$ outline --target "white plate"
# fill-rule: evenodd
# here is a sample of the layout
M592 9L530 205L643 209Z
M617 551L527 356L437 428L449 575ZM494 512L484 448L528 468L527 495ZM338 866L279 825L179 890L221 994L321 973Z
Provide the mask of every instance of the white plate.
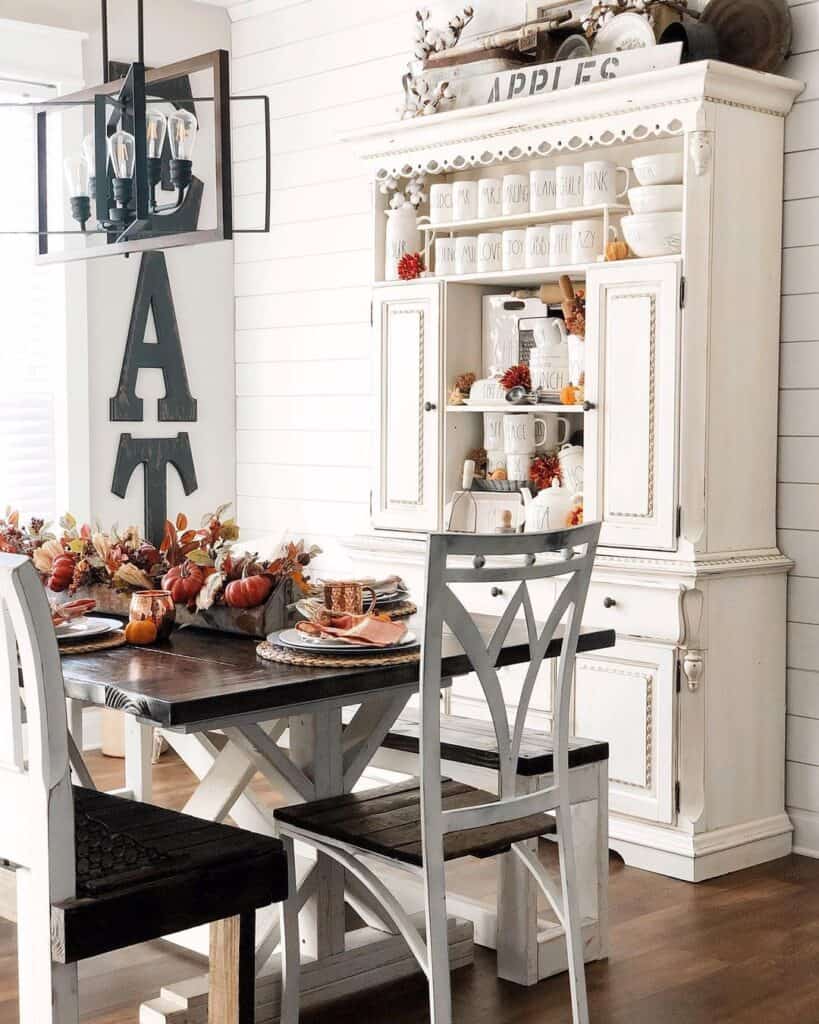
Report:
M84 640L104 635L108 633L122 628L122 624L117 620L86 616L65 623L55 628L57 636L59 642L68 641L68 642Z
M653 29L646 18L635 12L625 12L614 17L596 33L591 52L595 55L656 46L656 41Z
M363 651L372 652L392 652L419 645L415 632L408 631L400 643L386 646L358 645L344 644L333 638L312 637L293 628L270 634L268 638L272 643L278 643L287 648L295 650L318 652L359 654Z

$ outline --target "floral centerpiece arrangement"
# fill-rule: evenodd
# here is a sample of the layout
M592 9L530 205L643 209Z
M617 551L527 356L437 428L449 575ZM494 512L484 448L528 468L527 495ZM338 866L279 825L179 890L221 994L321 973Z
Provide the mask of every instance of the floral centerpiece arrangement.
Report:
M127 613L130 596L135 591L161 589L169 591L177 608L177 621L253 633L269 625L269 616L246 614L267 607L273 597L279 595L282 607L288 603L290 585L302 592L309 590L305 569L320 551L317 547L306 548L303 541L286 543L276 559L262 560L256 553L236 551L233 543L239 539L239 527L233 518L224 518L229 506L223 505L203 517L198 529L189 528L187 517L182 514L167 522L159 548L142 538L134 526L121 531L115 527L107 532L78 522L70 513L61 518L55 530L39 518L22 524L18 512L8 511L0 520L0 551L30 556L45 586L52 592L94 597L102 610Z

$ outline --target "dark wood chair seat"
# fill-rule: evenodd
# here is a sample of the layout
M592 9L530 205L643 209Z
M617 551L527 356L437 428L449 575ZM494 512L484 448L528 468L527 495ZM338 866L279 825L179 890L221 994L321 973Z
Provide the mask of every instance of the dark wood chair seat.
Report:
M442 714L440 727L442 760L497 770L499 766L496 737L491 722ZM547 775L553 772L553 743L551 735L532 729L524 729L517 766L517 775L528 777ZM415 754L419 754L420 736L420 724L417 712L407 708L396 722L382 744L384 748ZM607 760L610 754L607 742L574 738L570 738L569 767L574 768Z
M349 843L360 849L417 866L422 866L420 784L417 778L399 784L277 809L274 813L278 820L317 836ZM509 850L512 843L554 832L554 819L548 814L535 814L506 823L451 833L444 837L444 860L452 860L468 856L489 857ZM496 797L488 792L450 780L442 780L443 809L462 808L495 801Z
M149 805L74 786L76 879L77 897L52 905L52 956L57 963L70 963L198 925L233 917L287 898L287 861L279 840Z

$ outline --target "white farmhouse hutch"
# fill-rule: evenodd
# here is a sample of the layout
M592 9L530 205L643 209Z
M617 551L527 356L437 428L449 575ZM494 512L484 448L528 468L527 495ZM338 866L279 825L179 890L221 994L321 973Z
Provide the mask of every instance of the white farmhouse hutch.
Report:
M610 741L610 844L629 864L695 881L784 855L791 849L791 825L784 808L786 577L791 564L777 549L775 518L783 120L802 85L717 62L700 62L538 97L449 112L358 133L352 141L378 179L424 171L440 182L598 158L629 165L634 156L677 150L685 157L682 255L595 263L570 269L587 289L586 408L562 409L585 437L585 518L602 520L601 549L587 607L587 623L615 627L618 643L613 650L577 660L575 734ZM371 533L351 541L355 560L377 572L400 570L421 594L425 531L443 528L444 505L458 486L465 455L482 442L480 408L446 407L448 391L456 374L480 368L482 297L556 280L557 270L522 270L384 283L385 199L374 187L374 335L378 353L378 442L375 460ZM476 691L469 678L456 682L448 699L452 713L478 714ZM548 726L551 713L551 681L544 678L530 724ZM496 589L469 597L474 608L501 611L505 595ZM510 705L517 689L513 670L507 670ZM544 580L544 609L553 600Z

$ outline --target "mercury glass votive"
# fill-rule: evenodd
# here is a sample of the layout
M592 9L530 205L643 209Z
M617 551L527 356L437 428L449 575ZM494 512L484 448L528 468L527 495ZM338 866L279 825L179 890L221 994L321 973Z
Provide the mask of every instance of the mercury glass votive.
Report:
M158 639L166 639L170 636L175 620L175 606L170 592L165 590L145 590L134 592L131 597L129 619L133 622L149 620L155 625Z

